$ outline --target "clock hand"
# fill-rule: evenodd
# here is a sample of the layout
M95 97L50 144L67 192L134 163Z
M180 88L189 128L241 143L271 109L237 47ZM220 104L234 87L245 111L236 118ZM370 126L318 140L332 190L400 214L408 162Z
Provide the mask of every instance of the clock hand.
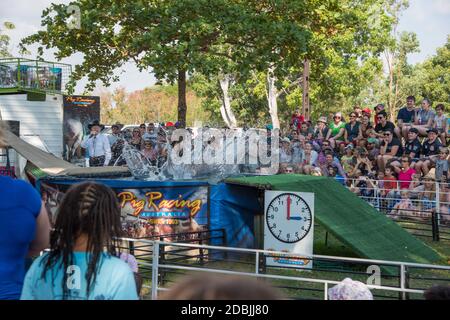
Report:
M289 195L288 194L287 201L287 220L290 220L290 209L291 199Z

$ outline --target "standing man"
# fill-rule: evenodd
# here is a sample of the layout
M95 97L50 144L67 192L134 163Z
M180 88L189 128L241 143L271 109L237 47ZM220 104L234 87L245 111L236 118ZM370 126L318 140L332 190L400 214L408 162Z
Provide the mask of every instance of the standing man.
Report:
M91 132L89 136L85 138L81 145L82 148L88 149L89 155L89 166L93 167L106 166L108 165L111 158L111 149L108 137L105 135L100 133L104 126L100 124L98 120L96 120L87 126Z
M400 109L397 116L397 122L398 128L395 128L395 132L398 138L404 138L407 142L409 130L412 126L414 124L416 111L415 108L415 96L408 96L406 100L406 106Z

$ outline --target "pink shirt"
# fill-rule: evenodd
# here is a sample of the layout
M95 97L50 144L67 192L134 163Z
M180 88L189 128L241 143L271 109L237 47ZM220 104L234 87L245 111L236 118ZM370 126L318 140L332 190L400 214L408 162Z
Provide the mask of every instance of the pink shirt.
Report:
M412 181L412 175L416 173L416 171L412 168L410 168L406 171L400 171L400 173L398 175L398 180L403 182L400 182L400 189L408 189L411 181Z

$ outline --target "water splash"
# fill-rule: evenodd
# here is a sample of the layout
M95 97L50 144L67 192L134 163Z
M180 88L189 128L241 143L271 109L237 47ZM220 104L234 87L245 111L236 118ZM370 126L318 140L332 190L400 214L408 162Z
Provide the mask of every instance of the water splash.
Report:
M163 151L167 156L158 158L152 162L140 151L135 148L131 145L125 142L121 156L116 161L114 165L117 165L123 158L134 178L141 180L161 181L170 180L201 179L205 179L212 183L216 183L227 177L245 174L261 174L259 164L231 164L221 163L207 164L203 162L199 164L194 163L184 164L176 164L171 161L170 156L174 147L170 143L170 132L161 128L160 138L155 145L159 152ZM249 151L245 148L241 149L237 148L234 140L225 139L217 145L217 152L224 152L231 147L234 153L236 158L249 156ZM207 133L204 137L201 153L205 150L213 140ZM191 159L194 159L199 154L195 154L195 149L191 148Z

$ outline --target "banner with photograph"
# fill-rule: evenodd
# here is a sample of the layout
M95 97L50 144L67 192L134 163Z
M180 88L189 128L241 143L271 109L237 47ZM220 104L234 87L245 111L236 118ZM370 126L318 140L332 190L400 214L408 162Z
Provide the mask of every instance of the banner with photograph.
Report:
M201 231L206 229L209 223L208 200L208 186L204 185L196 186L180 186L131 187L111 187L116 192L121 209L122 225L128 237L139 238L157 236L169 234ZM65 193L71 184L63 182L61 183L43 179L39 184L40 192L43 200L52 222L55 222L57 210Z
M88 125L95 120L100 120L100 97L96 96L65 96L63 98L63 123L64 121L63 133L64 159L69 162L76 163L84 163L84 151L80 146L85 136L89 134Z

